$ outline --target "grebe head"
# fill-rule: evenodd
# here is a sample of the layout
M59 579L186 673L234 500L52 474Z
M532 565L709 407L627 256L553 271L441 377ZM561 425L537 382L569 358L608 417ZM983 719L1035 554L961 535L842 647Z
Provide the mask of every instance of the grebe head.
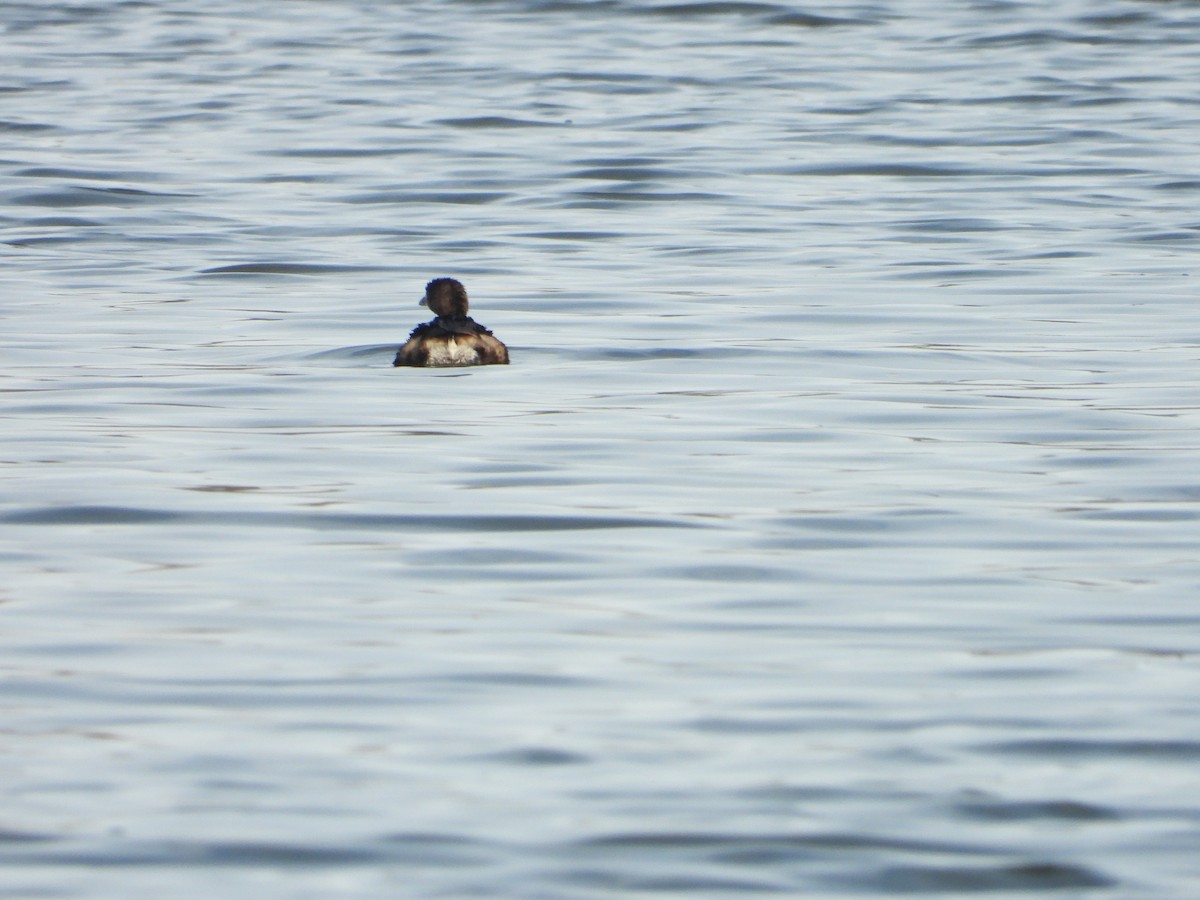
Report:
M427 284L424 298L420 301L420 305L426 306L439 317L456 318L465 318L468 312L468 298L464 286L454 278L436 278Z

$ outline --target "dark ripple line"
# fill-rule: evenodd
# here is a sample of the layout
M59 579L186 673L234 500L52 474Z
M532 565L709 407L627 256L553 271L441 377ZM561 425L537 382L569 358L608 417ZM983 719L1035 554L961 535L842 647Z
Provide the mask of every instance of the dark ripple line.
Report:
M767 893L779 893L782 888L765 881L755 881L699 875L694 876L682 875L646 876L620 872L582 869L570 872L567 876L571 882L590 888L604 891L606 896L626 896L632 893L651 893L668 896L711 895L714 891L726 896Z
M43 843L49 842L55 840L54 836L44 833L40 833L6 830L0 829L0 846L11 844L20 844Z
M33 132L54 130L58 127L50 124L31 122L21 122L9 120L0 120L0 133L5 132Z
M1162 36L1156 36L1152 39L1138 36L1130 37L1120 35L1070 32L1053 29L1043 29L993 35L985 35L971 38L963 42L966 47L1036 47L1059 44L1106 45L1136 45L1160 41Z
M571 195L582 199L578 201L563 203L566 207L588 205L592 206L599 205L605 208L614 208L620 205L629 204L661 202L710 201L721 199L723 195L703 192L657 192L638 189L626 191L579 191Z
M8 198L10 203L49 207L102 206L125 206L138 203L160 202L194 196L190 194L157 192L128 188L104 188L82 186L77 187L20 194Z
M462 674L454 673L398 679L380 676L299 679L229 678L214 677L207 680L127 677L106 679L105 683L85 682L61 683L42 680L10 680L5 686L6 696L41 702L61 702L65 700L96 706L126 706L133 701L141 708L160 706L176 708L224 706L245 710L269 708L322 709L361 709L435 703L448 694L477 693L512 689L552 691L569 690L597 685L596 680L571 676L549 675L533 672L489 671ZM42 645L42 652L72 657L93 648L75 642ZM0 833L0 843L41 840L36 834L25 836ZM419 695L402 692L404 698L398 698L397 688L406 684L419 685L426 689Z
M1114 821L1122 818L1118 812L1105 807L1074 801L1027 801L1021 802L977 801L959 804L956 808L958 813L964 817L982 821L1013 822L1046 820L1089 821Z
M734 0L712 0L712 2L684 2L639 8L632 11L639 15L660 18L690 19L723 16L739 16L761 18L769 24L808 27L828 27L865 24L863 20L825 16L797 11L782 5Z
M327 148L316 147L312 148L298 148L276 149L260 151L261 155L294 158L306 158L321 159L330 158L387 157L422 152L421 148L411 147L353 148L331 147Z
M676 178L695 177L698 173L685 170L657 168L652 166L611 166L584 169L568 173L566 177L576 179L637 182L642 181L652 181Z
M256 263L234 264L200 270L200 275L251 275L256 274L279 275L314 275L369 271L384 271L383 267L343 265L275 263Z
M488 532L521 532L591 530L629 528L691 528L708 527L696 523L652 518L588 516L486 515L454 515L257 512L173 511L96 505L19 510L0 515L0 522L29 525L136 525L170 523L189 524L210 524L300 528L312 530L429 530Z
M85 179L100 181L118 181L151 180L155 179L159 176L147 172L114 170L110 171L55 167L31 167L17 171L11 174L19 177L40 178Z
M529 120L500 116L481 116L477 117L437 119L434 124L446 125L451 127L473 129L509 129L532 128L563 127L565 123Z
M982 751L1028 756L1044 756L1060 758L1138 758L1148 760L1175 762L1200 762L1200 741L1180 740L1113 740L1037 739L1000 742L979 746Z
M869 20L853 18L826 16L795 11L791 11L777 15L770 16L766 21L772 25L816 28L858 26L872 24Z
M1101 521L1161 522L1192 521L1200 518L1200 512L1189 510L1167 509L1143 509L1119 510L1086 511L1073 514L1077 518Z
M493 866L500 856L511 856L515 846L500 841L482 841L455 835L397 833L353 844L317 844L280 841L111 841L91 843L62 839L22 849L6 849L0 857L10 864L71 866L93 868L208 866L299 868L357 867L385 863L452 868ZM663 891L690 892L720 889L758 892L778 890L772 882L697 875L642 876L628 872L628 853L637 850L657 856L669 851L697 851L712 861L751 867L809 859L813 850L879 849L975 855L984 851L978 848L931 842L877 840L867 836L681 833L626 833L541 848L551 851L589 854L591 866L585 861L566 876L574 882ZM1021 863L989 866L893 865L850 879L851 883L904 893L956 890L1036 890L1111 886L1117 882L1091 868L1035 859ZM596 868L596 852L610 856L615 852L621 855L611 860L621 868Z
M351 846L331 846L278 842L186 842L182 841L140 842L108 848L14 852L2 854L5 860L12 862L107 868L194 865L321 867L375 864L383 861L446 866L481 865L488 861L469 842L453 837L415 836L411 839L399 835L380 842Z
M806 849L871 849L923 853L962 855L976 855L987 852L983 847L970 844L883 837L866 834L836 833L793 834L753 833L743 834L705 831L681 832L625 832L582 839L573 845L579 848L617 848L629 850L694 849L783 848Z
M884 869L868 882L888 893L990 892L995 891L1016 892L1111 887L1118 883L1112 879L1083 866L1038 861L1012 865L983 867L896 866Z
M742 0L711 0L711 2L684 2L648 7L643 11L647 14L673 16L747 14L752 15L784 12L786 8L773 4L746 2Z
M511 195L500 192L426 192L380 191L370 193L345 196L339 199L343 202L354 204L433 204L484 205L501 200Z
M533 767L549 767L578 765L590 762L590 758L584 755L549 747L524 747L511 750L475 756L472 759L488 762L495 762L509 765Z
M873 176L939 178L946 177L1074 177L1097 176L1125 176L1146 174L1140 169L1109 167L1088 168L1084 167L988 168L941 165L866 163L862 164L830 164L772 168L759 170L763 174L790 176Z

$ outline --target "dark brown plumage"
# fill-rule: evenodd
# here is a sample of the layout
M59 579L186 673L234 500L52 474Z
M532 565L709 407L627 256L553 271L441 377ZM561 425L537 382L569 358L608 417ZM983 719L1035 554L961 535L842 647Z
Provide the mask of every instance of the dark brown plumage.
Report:
M437 278L428 283L421 305L427 305L438 317L416 327L395 357L394 366L443 367L501 364L509 364L508 348L486 328L467 316L469 305L465 287L453 278Z

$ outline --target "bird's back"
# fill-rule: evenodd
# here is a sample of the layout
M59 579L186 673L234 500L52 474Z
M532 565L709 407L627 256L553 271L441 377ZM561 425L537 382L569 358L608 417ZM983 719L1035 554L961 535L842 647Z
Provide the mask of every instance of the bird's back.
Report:
M439 318L414 328L408 340L399 350L394 361L394 366L449 367L500 364L509 364L508 349L491 332L468 317Z

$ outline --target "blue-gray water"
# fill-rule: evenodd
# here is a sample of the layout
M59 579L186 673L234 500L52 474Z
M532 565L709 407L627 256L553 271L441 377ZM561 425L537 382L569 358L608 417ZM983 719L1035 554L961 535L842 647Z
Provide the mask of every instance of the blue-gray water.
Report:
M0 897L280 898L942 895L1194 898L1200 878L1200 315L1194 274L1200 229L1200 6L1193 2L766 2L83 1L0 5L0 265L0 563ZM391 369L393 349L427 313L415 305L429 277L462 278L479 318L512 347L512 366L453 371Z

